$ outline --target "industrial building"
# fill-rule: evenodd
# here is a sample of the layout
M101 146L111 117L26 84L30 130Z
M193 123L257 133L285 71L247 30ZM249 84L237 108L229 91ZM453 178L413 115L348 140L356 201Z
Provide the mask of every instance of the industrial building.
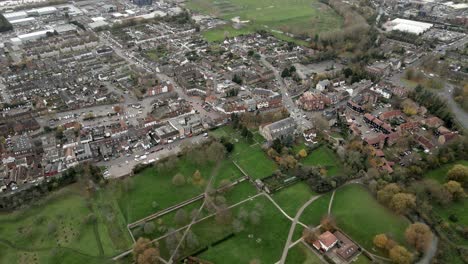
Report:
M386 27L388 31L398 31L410 33L414 34L419 35L425 32L434 26L432 25L434 24L410 20L397 18L393 20L386 23Z

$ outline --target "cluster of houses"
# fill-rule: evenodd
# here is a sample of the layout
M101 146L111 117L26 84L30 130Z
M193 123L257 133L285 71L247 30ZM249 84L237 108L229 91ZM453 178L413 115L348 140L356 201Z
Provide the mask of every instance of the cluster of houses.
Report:
M153 151L158 146L172 142L176 140L194 136L205 132L212 125L205 122L201 116L193 111L187 111L178 115L162 119L156 119L151 116L139 120L137 127L120 120L111 124L88 127L77 121L72 121L62 124L51 133L42 134L34 131L25 131L10 135L5 135L5 142L0 145L0 153L2 160L2 164L0 172L0 183L2 190L7 187L11 189L23 184L35 182L57 174L86 161L106 161L120 157L132 155L135 151Z

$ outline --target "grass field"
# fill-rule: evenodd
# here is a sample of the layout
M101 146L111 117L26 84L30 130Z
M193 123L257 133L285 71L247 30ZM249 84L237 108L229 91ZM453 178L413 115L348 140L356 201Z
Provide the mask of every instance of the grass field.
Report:
M333 176L343 172L343 169L340 163L339 158L331 149L325 146L322 146L308 154L308 156L300 161L303 164L307 166L322 166L326 168L327 176Z
M438 204L433 204L433 212L440 217L453 228L454 230L456 226L468 226L468 199L466 198L461 201L453 202L447 205L442 206ZM447 181L446 176L449 170L453 168L456 164L461 164L468 167L468 161L463 160L448 164L444 165L434 170L429 171L425 176L426 179L433 179L443 185ZM454 231L455 235L451 238L458 241L452 241L459 244L468 245L468 241L460 236L456 235L456 232ZM452 214L459 220L455 222L451 222L449 218Z
M439 183L443 183L447 182L446 177L447 174L450 169L454 166L458 164L461 164L465 166L468 166L468 161L464 160L463 161L459 161L454 163L448 164L446 164L434 170L432 170L425 174L425 178L427 178L435 180L439 182Z
M243 21L249 21L243 28L236 30L229 25L223 27L205 32L205 37L210 41L219 41L223 40L225 35L230 37L253 32L260 29L265 30L272 30L272 32L286 32L296 35L305 34L313 35L320 32L331 31L341 28L344 20L332 9L328 6L319 2L318 0L297 0L286 3L282 0L258 0L254 1L248 0L192 0L187 3L187 7L200 13L207 14L227 20L238 17ZM281 35L286 36L285 34L280 33Z
M262 206L261 223L257 225L246 223L244 230L233 237L209 249L198 256L213 263L247 263L254 259L258 259L262 263L275 263L280 259L283 247L286 240L291 222L283 215L279 211L266 197L259 197L240 206L248 211L252 210L258 203ZM219 225L210 225L206 233L218 233L212 229L219 228Z
M273 198L288 215L293 218L296 214L300 207L314 196L317 195L311 191L309 186L303 182L299 182L278 192L277 192L272 195Z
M96 210L98 206L102 205L99 201L92 199L88 202L81 193L77 192L76 186L71 186L52 194L40 204L32 207L25 211L17 211L13 213L0 215L0 263L107 263L108 258L123 249L127 248L131 245L129 236L125 234L119 235L118 240L111 238L111 229L112 225L108 225L103 219L104 212ZM87 222L86 220L91 213L97 217L95 222ZM115 226L121 230L120 221L115 218Z
M153 167L149 168L132 178L131 190L123 193L119 200L119 204L124 215L129 223L137 220L170 206L189 199L198 195L204 191L205 185L197 186L191 183L191 178L195 171L199 170L206 184L208 182L211 175L215 177L213 183L216 188L222 179L227 179L233 181L243 176L238 169L231 161L226 159L222 161L218 170L214 171L215 166L212 162L202 165L198 165L191 159L185 156L180 158L175 169L160 169ZM180 173L186 177L186 183L182 186L175 186L172 182L172 178L176 173ZM156 202L156 207L153 206Z
M371 260L367 257L365 255L361 254L362 255L359 255L357 259L352 263L357 264L371 264L372 262L372 260Z
M191 220L190 215L193 210L198 210L201 206L204 200L199 200L183 207L180 209L171 212L153 220L156 227L158 227L162 225L166 227L166 229L171 228L177 229L189 224ZM245 181L240 183L222 195L226 200L226 204L230 206L240 202L253 196L258 193L256 189L249 181ZM144 233L141 227L135 227L132 231L136 239L141 236L151 239L155 239L165 234L165 230L164 233L157 229L150 234L144 234ZM188 217L186 222L181 225L177 225L175 219L176 212L180 210L185 211ZM210 215L211 213L204 209L199 216L199 219Z
M243 170L252 177L256 179L260 179L269 176L276 171L277 167L276 163L270 159L262 149L260 143L254 142L253 144L249 144L240 134L240 133L229 126L225 126L217 129L211 132L211 135L217 138L226 137L235 145L234 149L230 156L231 160L236 161ZM257 140L261 140L257 137L253 137Z
M382 233L389 235L396 241L401 244L405 244L404 231L410 223L407 219L396 215L378 203L365 188L359 185L349 185L340 189L336 192L334 201L332 207L332 214L336 217L338 226L342 229L356 241L371 252L373 247L373 239L375 235Z
M316 200L310 205L306 208L300 218L300 221L306 225L310 226L314 226L319 225L322 218L327 214L329 202L331 197L331 193L326 193Z
M289 249L288 254L286 261L287 264L320 264L322 263L318 256L314 254L311 250L301 243L300 243Z

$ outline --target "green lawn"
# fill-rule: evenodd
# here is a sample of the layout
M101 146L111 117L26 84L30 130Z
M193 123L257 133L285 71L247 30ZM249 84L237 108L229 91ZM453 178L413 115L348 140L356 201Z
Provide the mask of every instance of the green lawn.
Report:
M448 223L451 227L454 234L451 239L455 241L452 241L459 244L467 245L468 241L461 236L456 234L455 229L459 226L468 226L468 210L466 210L468 203L468 199L465 198L461 201L453 202L447 205L442 206L438 204L433 203L433 212L437 215L442 218L444 222ZM446 164L436 169L430 171L425 174L425 179L431 179L443 184L447 181L446 176L449 170L453 168L455 165L460 164L468 167L468 161L462 160L450 164ZM449 218L452 214L459 220L453 223Z
M326 215L328 211L328 207L331 196L331 193L326 193L316 200L306 208L300 218L300 221L306 225L311 226L315 226L319 225L322 218Z
M240 134L240 133L229 126L224 126L211 132L212 135L217 138L226 137L235 145L234 149L230 156L232 160L237 162L240 167L248 174L255 179L260 179L269 176L276 171L277 167L276 163L268 157L262 149L260 144L255 142L252 144L248 143Z
M360 255L359 255L357 259L352 263L357 264L371 264L372 262L373 261L366 256L362 254Z
M280 259L283 247L286 241L291 222L283 215L279 211L266 197L259 197L237 208L243 208L249 212L259 203L263 208L261 215L261 223L256 226L246 221L244 230L233 237L209 249L197 257L215 263L236 263L248 263L253 259L257 259L264 263L275 263ZM218 225L210 224L201 227L202 233L212 234L219 234L216 229L223 228ZM221 234L226 234L230 229L225 227L226 229ZM193 231L197 233L197 226Z
M288 32L296 35L301 34L308 34L312 36L317 33L336 30L342 27L343 20L333 9L317 0L299 0L291 1L286 4L283 0L258 0L254 1L248 0L192 0L187 3L187 7L195 11L221 18L227 20L239 16L242 21L250 21L243 28L236 30L229 25L203 33L209 41L222 41L226 35L230 37L253 32L257 30L267 30L286 37L286 35L279 32Z
M83 195L77 192L74 186L70 186L53 194L27 210L17 211L13 213L0 215L0 263L106 263L109 257L119 252L121 246L127 249L130 245L128 236L125 234L120 237L120 243L114 243L101 217L102 212L96 210L97 202L91 199L92 209L87 206L87 202ZM87 223L86 218L93 213L97 218L96 223Z
M425 178L427 178L435 180L439 182L439 183L443 183L447 182L446 177L447 174L450 169L454 166L458 164L461 164L465 166L468 166L468 161L464 160L449 164L446 164L436 169L432 170L427 173L426 172Z
M365 188L360 185L349 185L340 189L336 192L334 201L332 207L332 214L336 218L338 226L356 241L371 252L373 247L373 239L375 235L382 233L389 235L396 241L401 244L405 244L404 232L410 223L406 218L396 215L386 208L379 204Z
M197 210L202 206L204 200L200 200L189 204L185 206L180 209L171 212L153 220L154 225L155 223L156 230L149 234L145 234L142 227L136 227L132 229L132 231L136 239L141 236L151 239L155 239L165 234L166 232L158 229L160 226L164 226L166 231L169 228L177 229L185 226L189 224L191 220L190 216L192 211ZM258 193L256 189L249 181L244 181L226 192L222 195L226 200L227 205L233 205L251 197ZM183 210L187 215L187 221L181 225L177 225L175 222L175 216L178 210ZM205 217L212 214L205 209L204 208L199 216L201 218Z
M303 164L307 166L322 166L326 168L328 176L333 176L343 172L343 169L339 160L339 158L334 151L325 146L322 146L308 154L308 156L300 161Z
M314 196L317 195L311 191L309 186L304 182L299 182L277 192L272 195L273 198L288 215L293 218L296 214L300 207Z
M287 264L320 264L322 263L318 256L314 253L302 243L300 243L289 249L288 254L286 261Z
M214 187L218 187L220 182L224 179L228 179L233 181L243 176L231 161L226 159L222 161L218 170L214 171L214 164L210 163L199 165L189 158L185 156L180 158L175 169L160 169L151 167L132 177L132 181L130 191L126 192L122 192L122 195L119 200L119 204L122 211L128 222L130 223L163 209L181 202L201 194L205 190L206 185L197 186L191 183L191 178L195 171L199 170L206 184L209 180L210 176L214 173ZM180 173L186 177L186 183L182 186L176 186L172 184L172 178L176 173ZM153 207L154 203L156 203L157 207Z

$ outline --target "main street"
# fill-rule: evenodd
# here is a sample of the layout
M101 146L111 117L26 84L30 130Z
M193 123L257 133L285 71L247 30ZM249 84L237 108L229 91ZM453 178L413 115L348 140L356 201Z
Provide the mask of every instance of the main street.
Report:
M270 63L266 59L264 55L261 56L261 61L264 66L274 72L274 74L282 95L283 104L297 123L300 131L306 130L312 127L312 125L310 121L306 119L306 115L302 110L297 107L292 98L289 94L286 86L278 70Z

